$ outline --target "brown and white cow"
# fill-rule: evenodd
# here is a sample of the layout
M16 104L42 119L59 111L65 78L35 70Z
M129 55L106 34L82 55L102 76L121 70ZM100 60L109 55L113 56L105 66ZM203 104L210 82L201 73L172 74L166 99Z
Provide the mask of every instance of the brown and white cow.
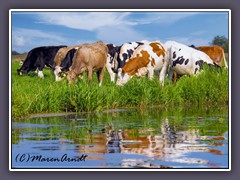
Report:
M58 81L62 80L62 77L60 77L60 73L62 72L61 68L62 70L62 63L68 52L72 50L73 49L79 49L77 48L81 45L74 45L76 46L72 46L64 47L58 50L58 52L55 57L54 60L55 66L54 73L55 77L55 81Z
M139 76L137 77L145 76L148 72L148 78L152 80L154 73L154 71L159 71L160 69L159 79L161 83L161 85L164 85L164 80L165 76L168 66L168 62L165 58L166 52L162 44L158 41L154 42L152 42L148 44L141 45L136 49L131 57L122 69L120 67L118 74L117 85L122 85L128 82L133 76Z
M78 49L73 59L73 63L69 70L67 77L69 83L77 82L78 80L78 76L83 74L86 69L88 73L88 79L89 83L92 79L92 74L94 69L95 71L96 69L98 78L99 86L101 86L104 74L104 70L105 70L107 56L108 52L108 48L103 42L99 41L91 44L85 43L87 44L82 44Z
M222 63L224 60L225 67L228 68L228 67L225 56L224 49L222 47L216 45L212 46L200 46L196 48L203 52L207 54L215 63L216 64L220 67L222 67Z

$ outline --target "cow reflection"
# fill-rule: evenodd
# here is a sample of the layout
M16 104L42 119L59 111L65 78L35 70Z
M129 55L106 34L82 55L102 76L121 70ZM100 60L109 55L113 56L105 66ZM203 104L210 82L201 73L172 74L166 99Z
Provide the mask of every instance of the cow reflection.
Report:
M112 129L104 130L104 132L98 133L90 133L87 138L84 139L84 142L78 142L79 146L77 147L77 151L81 153L88 154L88 160L92 159L97 160L104 159L104 154L109 153L115 153L134 154L143 155L161 160L170 158L170 160L184 157L185 154L191 152L208 152L212 153L216 155L221 155L221 153L213 149L209 149L208 144L199 143L199 140L207 139L207 137L200 136L198 130L192 130L182 131L176 128L177 126L173 125L169 125L167 118L161 125L158 132L156 130L148 129L139 130L139 129L114 130ZM192 161L201 162L201 160L189 159L185 160L186 161ZM205 161L202 163L206 163Z
M82 153L93 154L118 153L139 154L143 155L152 156L162 156L165 154L164 149L167 148L175 148L176 143L182 142L181 137L183 136L177 134L173 132L168 132L169 128L170 127L166 126L164 132L158 135L154 135L151 130L138 130L134 129L122 130L105 130L105 132L99 133L91 133L83 140L75 143L82 144L77 147L77 151ZM91 157L94 159L96 157Z

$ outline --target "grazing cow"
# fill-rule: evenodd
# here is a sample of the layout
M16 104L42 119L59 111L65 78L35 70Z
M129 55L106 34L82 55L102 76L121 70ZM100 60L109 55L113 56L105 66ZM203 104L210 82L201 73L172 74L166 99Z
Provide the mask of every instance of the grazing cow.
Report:
M69 71L67 77L69 83L75 82L76 83L78 79L78 75L82 75L86 69L88 72L88 81L90 82L92 79L92 74L93 70L96 70L99 84L99 86L101 86L104 74L104 70L105 70L107 56L108 52L108 48L103 42L99 41L91 44L82 44L79 48L74 56L72 65L69 69Z
M222 47L215 45L213 46L201 46L197 47L199 50L207 54L215 63L216 64L220 67L222 67L222 61L224 60L225 67L228 68L228 67L225 57L224 49Z
M114 46L111 44L109 44L107 45L109 49L108 57L107 61L106 66L111 78L111 81L114 82L115 80L115 74L118 73L118 69L123 67L132 55L134 51L138 46L148 43L148 41L144 40L142 41L125 43L120 46Z
M42 47L38 47L31 50L28 54L20 69L17 70L18 74L18 75L27 74L30 72L28 71L37 71L39 77L43 78L44 76L42 72L43 68L46 66L52 68L54 67L54 58L60 48L65 47L67 46L44 46Z
M119 57L118 59L114 59L118 69L115 69L115 73L117 73L119 68L123 68L124 66L131 57L136 48L141 45L149 43L146 41L140 41L138 42L132 42L126 43L122 45L119 53Z
M140 77L146 75L148 72L148 78L151 79L153 78L154 71L160 71L159 78L160 81L162 86L164 85L164 80L167 68L168 68L168 59L165 59L166 52L163 46L160 42L152 42L148 44L141 45L135 50L132 56L122 69L120 67L118 74L117 85L122 85L126 83L134 76L138 76Z
M77 51L78 47L73 49L72 49L69 51L68 52L65 57L61 63L60 68L61 66L61 71L64 72L68 72L70 67L71 67L73 61L72 61L74 56Z
M199 73L202 68L202 65L205 63L211 65L215 65L213 61L208 55L203 52L174 41L167 41L164 45L165 48L167 52L169 60L169 66L170 64L169 71L169 79L171 82L172 78L173 72L175 72L179 75L188 75L195 74Z
M72 64L72 59L74 55L74 54L80 45L75 45L77 46L72 46L64 47L60 49L59 50L54 59L55 66L54 73L55 77L55 81L59 81L62 80L64 73L62 73L63 69L66 71L64 72L68 71L69 68Z

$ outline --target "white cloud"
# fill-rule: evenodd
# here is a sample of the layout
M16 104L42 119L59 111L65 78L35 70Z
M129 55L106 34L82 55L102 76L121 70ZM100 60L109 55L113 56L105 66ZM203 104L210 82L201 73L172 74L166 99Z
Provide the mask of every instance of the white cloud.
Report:
M105 42L109 43L113 43L117 45L119 45L128 42L135 41L139 41L145 39L150 39L146 37L141 33L135 30L131 27L123 27L119 26L121 27L113 27L101 28L97 30L97 38L101 40L102 38Z
M39 24L40 23L44 23L54 25L60 25L71 28L76 29L93 31L100 28L107 26L113 26L127 24L129 23L125 21L125 17L126 17L130 14L126 12L124 13L104 12L92 12L72 13L59 13L53 12L51 13L38 13L37 15Z
M74 12L64 12L60 13L56 12L49 12L47 13L37 13L38 21L40 23L44 23L54 25L60 25L75 29L87 30L91 31L107 26L123 26L125 25L132 26L144 24L150 24L156 22L163 24L171 24L183 19L200 13L197 12L140 12L142 13L136 12L78 12L80 13ZM136 15L138 14L145 15L140 18L135 18L129 16L131 15Z
M52 40L59 42L64 42L65 40L65 38L63 38L60 36L56 35L56 33L54 32L45 32L38 30L32 29L18 28L14 28L12 34L13 34L13 38L17 38L20 37L25 39L29 39L40 38Z
M13 36L12 40L14 45L19 46L24 46L25 45L25 41L23 36L19 35L13 35Z
M93 31L95 32L98 39L106 42L117 43L117 44L132 41L138 41L143 39L154 40L151 38L147 37L137 29L136 25L141 25L154 23L158 23L163 26L168 25L185 18L198 14L197 12L160 12L149 12L145 13L143 12L139 13L129 12L76 12L66 12L62 13L55 12L51 12L47 13L37 13L38 23L43 23L51 25L58 25L63 26L74 29ZM135 16L139 14L141 16Z
M53 45L66 44L67 40L54 32L45 32L38 30L32 29L18 28L14 28L13 26L12 37L12 44L13 50L19 51L20 52L24 52L29 50L35 47L46 45Z
M148 33L141 32L137 27L137 25L149 25L152 23L157 23L160 25L165 26L176 22L180 20L198 14L194 12L177 12L179 13L173 12L139 12L141 13L133 12L38 12L31 15L36 18L35 23L40 23L50 25L56 25L66 27L73 29L84 30L90 31L95 33L97 40L101 40L105 42L114 43L117 45L127 42L132 41L137 41L145 39L152 40L156 40L145 35ZM75 42L70 42L65 38L63 38L63 35L58 32L47 32L39 30L33 29L13 28L12 39L12 43L14 50L26 48L31 49L31 48L43 45L56 45L63 44L70 45L70 43L74 44L80 42L93 42L87 39L76 39ZM95 41L95 36L91 39ZM189 39L184 41L190 41Z

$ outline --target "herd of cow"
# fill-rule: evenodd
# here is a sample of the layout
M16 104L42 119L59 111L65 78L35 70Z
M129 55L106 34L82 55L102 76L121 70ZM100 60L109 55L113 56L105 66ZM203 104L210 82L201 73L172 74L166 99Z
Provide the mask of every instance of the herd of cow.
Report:
M142 77L147 75L149 79L153 79L154 73L158 74L161 85L164 85L164 80L167 75L171 83L173 79L173 75L194 75L199 73L202 69L203 64L207 64L211 66L222 67L222 61L224 60L225 67L228 68L223 49L219 46L200 46L202 47L189 46L173 41L168 41L163 44L157 40L152 42L145 40L142 41L126 43L116 47L114 44L106 44L101 41L98 41L94 43L88 43L72 46L45 46L32 49L28 54L20 69L17 70L19 75L26 74L30 71L36 71L39 77L44 77L42 70L45 66L50 67L53 71L55 76L55 80L59 81L66 76L69 83L77 82L79 76L83 78L83 74L86 70L88 73L88 82L92 80L92 72L96 70L99 86L101 86L103 79L105 68L106 68L113 83L117 77L116 85L123 85L129 81L134 76Z

